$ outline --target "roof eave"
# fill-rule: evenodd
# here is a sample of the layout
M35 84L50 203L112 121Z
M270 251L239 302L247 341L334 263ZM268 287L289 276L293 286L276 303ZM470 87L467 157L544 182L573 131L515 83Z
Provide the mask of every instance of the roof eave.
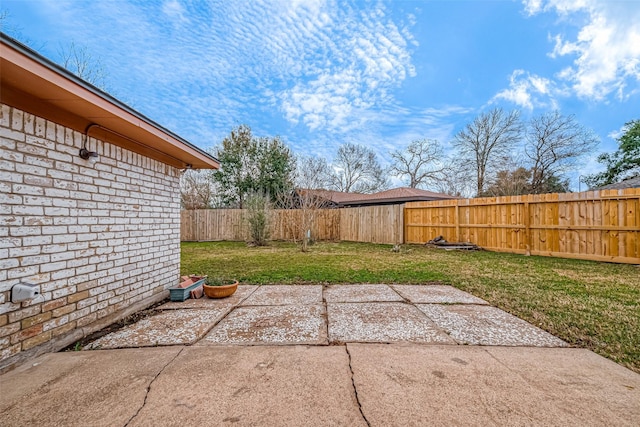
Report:
M56 64L14 39L0 32L0 40L2 48L0 55L2 71L1 76L2 102L31 113L57 122L64 121L63 125L84 133L88 125L95 124L114 133L109 141L116 144L180 168L189 167L196 169L218 169L221 163L213 156L155 122L103 91ZM55 110L60 110L66 114L58 114L55 121L50 116Z

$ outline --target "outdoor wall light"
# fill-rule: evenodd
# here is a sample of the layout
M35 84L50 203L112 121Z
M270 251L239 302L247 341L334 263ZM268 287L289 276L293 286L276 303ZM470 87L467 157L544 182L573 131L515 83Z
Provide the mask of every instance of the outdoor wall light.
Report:
M79 151L79 157L84 160L94 163L99 159L99 152L89 150L87 146L89 135L89 131L94 127L101 129L111 134L145 148L145 151L153 151L161 155L161 158L169 158L174 160L178 164L182 163L185 167L184 170L193 168L193 164L185 164L182 160L172 156L150 145L142 143L126 135L117 132L111 129L104 127L97 123L90 123L86 128L83 137L82 147ZM132 151L141 153L141 152L134 150Z
M99 156L97 152L88 150L87 148L88 132L92 126L98 126L96 123L90 123L85 130L84 136L83 147L79 151L79 156L84 160L88 160L92 163L96 162Z
M90 151L84 147L79 150L79 155L82 159L87 160L91 160L92 158L96 158L98 157L98 153L93 151Z

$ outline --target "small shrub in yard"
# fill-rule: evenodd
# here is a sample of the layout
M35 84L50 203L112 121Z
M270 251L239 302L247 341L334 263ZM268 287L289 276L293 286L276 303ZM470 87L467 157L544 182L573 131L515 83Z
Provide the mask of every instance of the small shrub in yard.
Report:
M246 203L247 211L247 220L249 227L251 241L258 246L262 246L266 245L270 235L271 207L269 199L266 195L258 194L252 194L248 199Z

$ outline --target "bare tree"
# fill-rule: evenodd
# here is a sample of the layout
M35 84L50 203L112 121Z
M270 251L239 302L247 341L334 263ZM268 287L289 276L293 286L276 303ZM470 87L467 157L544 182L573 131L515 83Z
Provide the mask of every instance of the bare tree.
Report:
M375 154L372 150L364 146L356 144L346 143L340 147L332 165L334 171L332 174L332 186L334 190L345 192L370 193L383 190L387 188L388 184L382 168L378 162Z
M210 172L206 171L187 170L183 174L180 181L181 199L181 204L183 209L191 210L196 209L206 209L211 208L214 202L215 192L212 186L214 184L211 179Z
M552 177L560 178L562 174L574 164L577 159L593 150L599 142L597 135L591 130L577 123L573 115L564 116L557 111L554 111L532 118L529 124L526 135L525 154L532 163L531 193L543 193L548 192L549 182Z
M487 188L482 196L489 196L493 197L498 196L509 196L526 194L530 193L531 170L521 166L514 169L507 169L498 171L495 177Z
M475 181L478 194L483 194L487 177L489 173L500 169L499 160L507 155L512 147L520 140L522 133L522 127L520 121L520 113L516 110L507 113L500 108L496 108L488 112L481 114L456 135L453 143L457 150L459 155L465 166L475 170Z
M106 73L101 60L93 57L86 47L77 45L72 41L68 48L61 48L59 51L62 66L84 80L103 90L107 91L106 84Z
M297 167L295 180L296 189L287 195L282 205L292 208L283 212L285 224L295 241L301 241L301 252L307 252L312 237L311 232L314 227L319 210L326 207L329 193L325 190L330 181L329 166L324 158L314 157L298 157L297 162Z
M440 179L434 182L434 187L436 191L458 197L464 197L466 198L474 196L474 189L472 184L473 176L472 171L465 165L460 162L453 159L447 159L445 162L447 166L445 168Z
M43 50L46 44L42 43L36 45L34 41L24 35L24 29L22 26L15 24L9 11L3 9L0 13L0 31L37 51Z
M12 30L14 27L9 25L9 15L8 11L4 10L0 10L0 30L5 33L9 33L11 28Z
M415 188L428 183L432 183L442 178L442 173L446 170L443 161L443 154L441 145L437 140L429 139L413 140L404 151L396 150L390 153L393 163L390 168L390 172L394 172L399 176L409 178L409 188Z
M331 185L331 169L325 159L321 157L305 156L299 156L296 163L296 172L294 182L297 188L320 190L329 188Z

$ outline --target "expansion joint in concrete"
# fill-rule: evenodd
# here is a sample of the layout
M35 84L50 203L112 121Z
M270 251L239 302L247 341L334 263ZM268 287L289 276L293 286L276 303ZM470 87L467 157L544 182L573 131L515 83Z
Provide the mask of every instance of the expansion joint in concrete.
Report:
M156 380L163 372L173 361L177 359L184 350L183 347L176 355L163 366L149 383L146 389L146 391L142 405L138 409L134 415L125 423L124 427L128 427L131 422L138 416L141 411L146 405L148 396L150 392L152 385Z
M345 348L348 356L350 373L351 377L352 386L354 391L356 402L357 402L359 411L366 425L370 427L370 424L365 415L360 401L357 388L355 383L353 367L352 366L352 360L351 355L348 348L348 344L345 344Z

